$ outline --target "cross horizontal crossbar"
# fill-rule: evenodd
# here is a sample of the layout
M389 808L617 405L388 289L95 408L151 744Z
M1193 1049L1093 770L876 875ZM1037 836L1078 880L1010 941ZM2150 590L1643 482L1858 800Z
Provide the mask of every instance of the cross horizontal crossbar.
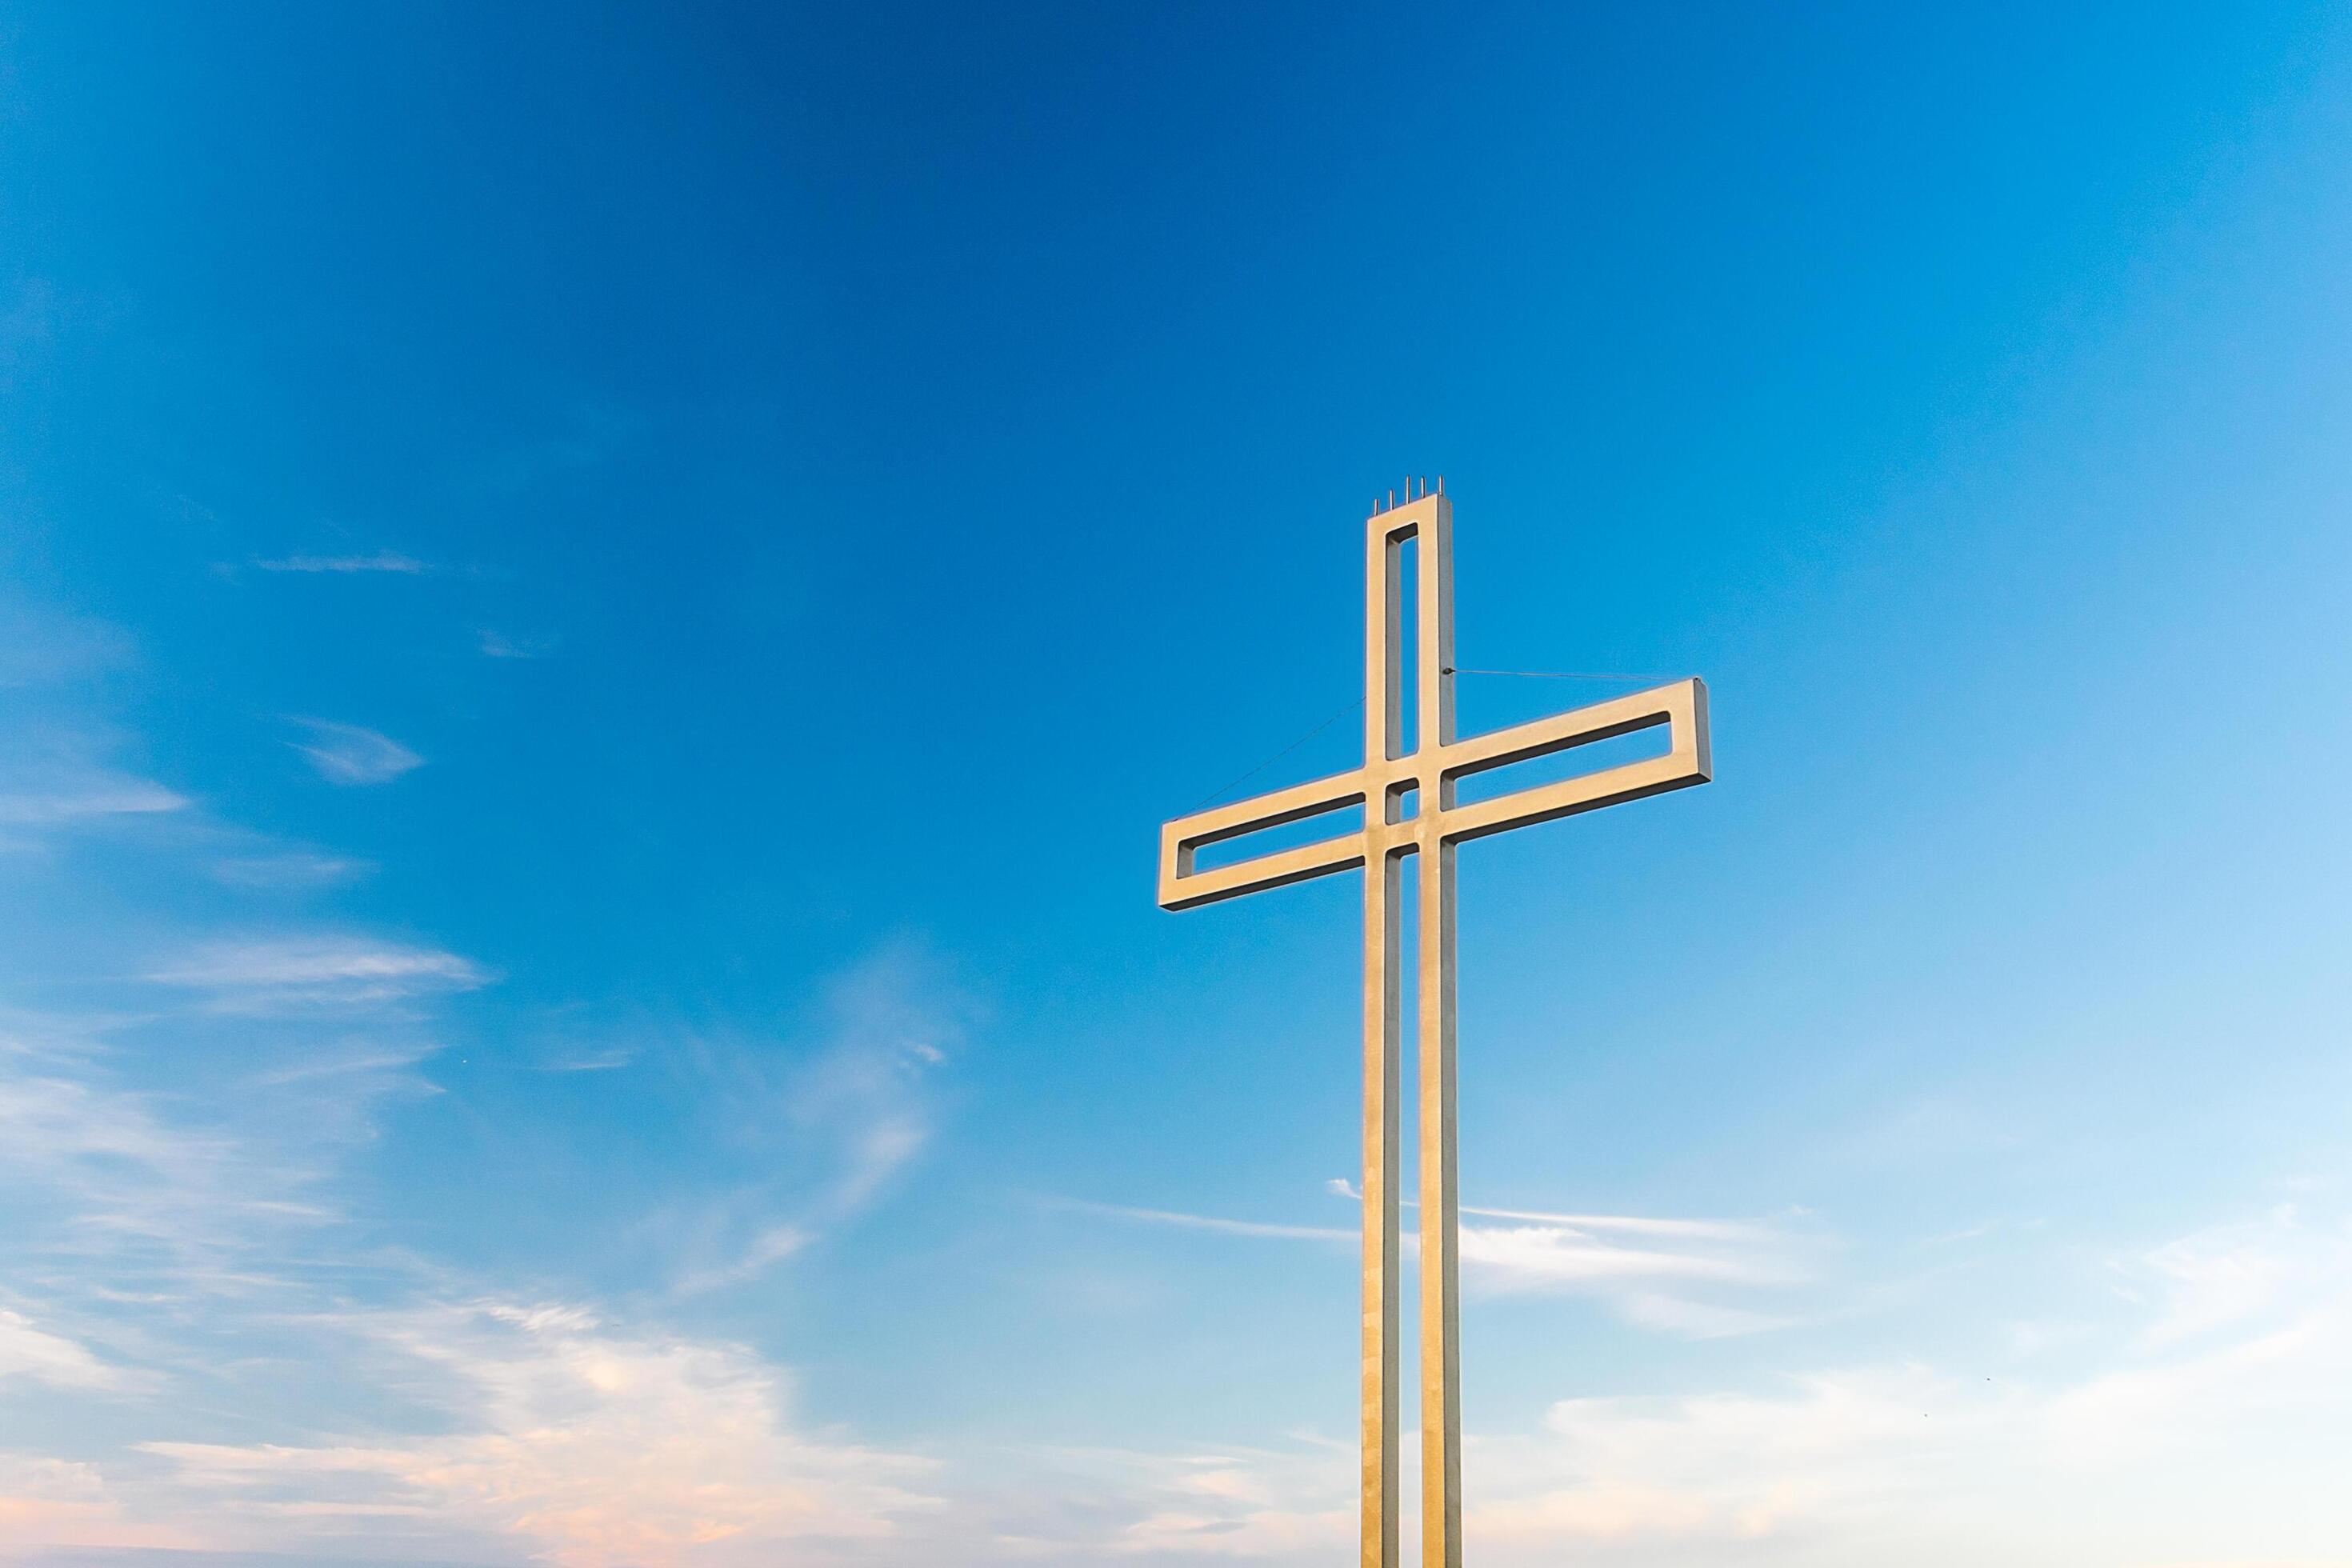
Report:
M1158 901L1166 910L1181 910L1362 866L1374 856L1412 854L1434 843L1455 843L1707 782L1711 775L1705 684L1696 678L1419 752L1179 818L1162 826ZM1450 801L1454 780L1661 725L1670 730L1666 753L1459 806ZM1207 869L1194 868L1201 847L1361 804L1366 807L1362 830ZM1395 802L1407 790L1418 791L1420 810L1413 817L1393 821Z

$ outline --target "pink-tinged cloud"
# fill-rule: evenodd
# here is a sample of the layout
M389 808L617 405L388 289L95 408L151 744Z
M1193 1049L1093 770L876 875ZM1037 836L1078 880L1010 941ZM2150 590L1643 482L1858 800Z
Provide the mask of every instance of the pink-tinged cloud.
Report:
M198 1497L278 1512L314 1504L295 1535L379 1535L394 1519L407 1537L519 1537L540 1561L577 1568L777 1561L785 1542L885 1541L938 1503L916 1489L933 1468L927 1460L833 1439L795 1427L784 1375L740 1345L614 1327L579 1309L486 1302L352 1320L351 1327L411 1359L444 1414L433 1436L279 1446L154 1442L142 1447L177 1468L176 1486Z

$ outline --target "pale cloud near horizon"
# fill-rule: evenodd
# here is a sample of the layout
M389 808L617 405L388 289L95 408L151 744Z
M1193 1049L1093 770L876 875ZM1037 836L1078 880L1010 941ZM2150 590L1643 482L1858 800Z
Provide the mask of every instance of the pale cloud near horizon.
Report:
M31 1554L66 1546L75 1549L78 1560L89 1561L88 1553L113 1547L140 1552L139 1561L153 1562L148 1552L195 1549L200 1540L169 1524L129 1521L110 1492L104 1473L96 1464L0 1449L0 1560L38 1562Z
M139 1447L175 1468L167 1485L193 1521L279 1550L299 1543L417 1542L422 1551L517 1540L542 1561L586 1568L610 1565L771 1562L780 1542L886 1541L905 1519L940 1506L921 1489L934 1461L802 1432L793 1419L788 1378L745 1348L651 1330L624 1330L579 1307L488 1300L341 1317L332 1325L404 1358L439 1416L434 1436L352 1437L325 1444L146 1442Z
M315 719L297 720L310 732L310 741L287 742L309 760L316 771L329 782L344 785L368 785L388 782L423 764L425 759L409 748L375 731L358 725Z
M2118 1260L2112 1270L2116 1288L2136 1299L2154 1282L2164 1309L2143 1331L2139 1343L2148 1350L2197 1342L2263 1310L2279 1300L2306 1293L2352 1292L2352 1224L2335 1236L2313 1232L2292 1205L2282 1205L2261 1217L2212 1227L2170 1241L2140 1258Z
M1199 1444L1156 1453L926 1451L815 1426L800 1409L787 1364L667 1317L697 1291L758 1277L866 1209L922 1150L937 1115L928 1080L962 1050L968 1005L919 947L870 954L822 994L794 1055L717 1052L705 1076L754 1166L804 1147L803 1187L756 1193L692 1265L730 1275L626 1310L418 1268L398 1276L389 1305L349 1306L338 1285L358 1264L324 1173L373 1133L364 1105L403 1079L415 1047L374 1028L247 1070L257 1090L291 1094L283 1117L199 1125L184 1101L110 1084L106 1056L26 1041L0 1049L0 1162L13 1194L47 1184L70 1204L45 1232L45 1253L104 1297L6 1304L0 1364L108 1409L126 1441L95 1458L0 1452L0 1558L136 1546L295 1555L327 1566L394 1555L572 1568L744 1568L772 1563L1289 1562L1346 1556L1353 1526L1353 1453L1329 1437ZM1558 1398L1531 1429L1472 1431L1466 1456L1471 1548L1493 1568L1537 1568L1571 1552L1596 1568L1872 1568L1894 1560L1920 1568L2131 1568L2225 1560L2231 1538L2194 1514L2194 1468L2329 1453L2352 1374L2352 1229L2282 1207L2118 1256L2104 1270L2130 1320L2074 1372L2001 1378L1933 1361L1832 1364L1682 1394ZM1536 1234L1515 1258L1479 1259L1465 1238L1465 1268L1630 1306L1629 1289L1769 1291L1806 1268L1817 1237L1792 1222L1482 1210L1466 1236ZM478 965L439 950L347 935L200 946L154 974L205 994L323 994L371 1018L488 978ZM334 1389L326 1405L228 1433L184 1415L223 1333L260 1333ZM1346 1248L1353 1226L1283 1226L1129 1209L1116 1218ZM2308 1501L2244 1540L2281 1563L2327 1544ZM1994 1534L1971 1500L1993 1492L2047 1540ZM362 1110L325 1142L299 1142L357 1089Z
M1707 1568L1729 1560L1767 1568L1973 1568L1994 1560L2041 1568L2271 1568L2344 1564L2336 1457L2352 1423L2352 1223L2311 1221L2285 1209L2198 1232L2115 1261L2156 1333L2122 1334L2072 1375L1990 1377L1917 1361L1827 1366L1739 1388L1682 1394L1571 1397L1553 1402L1537 1430L1471 1432L1465 1439L1465 1539L1471 1554L1499 1568L1536 1568L1570 1555L1596 1568ZM1120 1457L1125 1514L1097 1528L1091 1543L1098 1556L1280 1563L1347 1554L1353 1543L1353 1448L1319 1439L1290 1447ZM2205 1506L2213 1495L2265 1500L2260 1515ZM1418 1445L1407 1435L1404 1473L1414 1473ZM1406 1539L1417 1523L1408 1488ZM2188 1340L2166 1325L2199 1324Z
M796 1415L789 1373L745 1348L572 1305L488 1298L320 1315L313 1326L383 1352L370 1375L436 1413L423 1435L313 1435L293 1442L196 1442L159 1436L137 1446L163 1472L18 1457L0 1482L58 1500L16 1544L109 1540L171 1529L184 1545L302 1553L324 1565L401 1552L582 1568L730 1568L766 1563L1294 1562L1347 1555L1354 1526L1352 1444L1325 1436L1146 1451L1031 1449L940 1458L809 1429ZM2277 1211L2117 1259L2151 1323L2186 1313L2208 1324L2196 1347L2126 1337L2070 1377L1988 1379L1921 1361L1837 1365L1695 1394L1559 1398L1534 1428L1468 1435L1465 1537L1479 1562L1533 1568L1569 1554L1597 1568L1699 1568L1732 1560L1763 1568L1971 1568L1994 1560L2032 1568L2170 1568L2330 1563L2330 1458L2352 1389L2352 1230ZM2278 1470L2260 1517L2208 1513L2201 1481L2220 1467ZM2272 1280L2216 1316L2190 1304L2205 1280L2228 1274Z
M2200 1231L2118 1263L2116 1271L2146 1292L2151 1324L2197 1318L2208 1331L2200 1344L2144 1335L2098 1349L2089 1368L2070 1378L1969 1375L1920 1362L1832 1369L1782 1379L1778 1389L1671 1397L1568 1399L1552 1405L1542 1435L1486 1443L1475 1456L1497 1500L1482 1513L1480 1532L1504 1560L1537 1561L1573 1542L1596 1563L1703 1562L1710 1552L1770 1563L2158 1563L2202 1546L2210 1560L2255 1541L2290 1552L2326 1544L2331 1508L2293 1483L2299 1450L2326 1469L2312 1423L2341 1442L2352 1400L2352 1232L2340 1224L2310 1225L2282 1210L2264 1220ZM2284 1489L2285 1505L2257 1537L2245 1520L2214 1520L2200 1504L2206 1485L2226 1469L2233 1496ZM2216 1278L2268 1281L2209 1313L2203 1290ZM2002 1524L1984 1519L1978 1500L1998 1493L2009 1501Z
M129 1458L95 1462L0 1451L0 1561L69 1548L150 1546L210 1553L298 1553L320 1563L454 1558L593 1568L767 1564L787 1544L798 1558L877 1547L885 1559L909 1522L937 1512L936 1460L806 1429L795 1415L790 1376L740 1344L620 1324L579 1306L487 1299L307 1313L288 1327L350 1347L341 1365L355 1384L430 1412L421 1429L249 1443L193 1441L160 1435L131 1444ZM170 1411L157 1406L150 1418L169 1431Z

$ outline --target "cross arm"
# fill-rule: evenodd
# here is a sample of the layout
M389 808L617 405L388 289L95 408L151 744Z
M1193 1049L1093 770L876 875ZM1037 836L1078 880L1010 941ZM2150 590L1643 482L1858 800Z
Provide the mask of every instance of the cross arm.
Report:
M1248 800L1198 812L1164 824L1161 832L1158 901L1165 910L1181 910L1358 867L1365 860L1364 835L1359 832L1204 870L1194 869L1195 852L1203 847L1362 803L1367 795L1364 773L1360 770L1276 791Z
M1447 784L1464 776L1642 730L1665 725L1670 732L1666 754L1444 811L1443 837L1460 841L1708 782L1711 773L1706 686L1695 678L1450 744L1442 749L1438 771Z

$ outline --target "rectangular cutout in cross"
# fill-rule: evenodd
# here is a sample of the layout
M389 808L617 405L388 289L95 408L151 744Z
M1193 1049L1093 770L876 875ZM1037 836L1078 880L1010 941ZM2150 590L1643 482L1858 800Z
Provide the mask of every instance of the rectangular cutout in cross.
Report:
M1453 804L1458 808L1528 790L1595 774L1633 763L1654 761L1669 754L1674 740L1669 719L1663 715L1640 729L1600 736L1570 736L1533 749L1524 754L1454 774Z
M1194 844L1192 866L1195 873L1212 871L1272 854L1336 839L1360 837L1363 828L1363 802L1358 799Z

